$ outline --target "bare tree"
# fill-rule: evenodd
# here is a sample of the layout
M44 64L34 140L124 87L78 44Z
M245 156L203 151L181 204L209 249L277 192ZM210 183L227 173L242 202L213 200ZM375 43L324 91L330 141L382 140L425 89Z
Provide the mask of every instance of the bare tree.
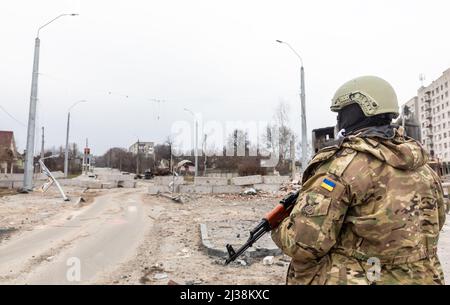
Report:
M281 100L275 110L275 126L272 128L276 128L278 132L277 135L277 139L274 139L274 132L271 133L271 140L272 146L275 141L279 142L278 143L279 149L280 160L286 160L290 153L290 143L292 139L293 132L289 126L289 118L290 108L288 104Z

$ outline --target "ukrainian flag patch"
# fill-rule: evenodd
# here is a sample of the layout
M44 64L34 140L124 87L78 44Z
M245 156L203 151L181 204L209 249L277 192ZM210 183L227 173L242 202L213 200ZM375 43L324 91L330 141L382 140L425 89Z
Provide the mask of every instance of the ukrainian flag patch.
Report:
M322 182L321 185L322 188L324 188L330 192L332 192L334 189L336 185L336 183L330 180L325 178Z

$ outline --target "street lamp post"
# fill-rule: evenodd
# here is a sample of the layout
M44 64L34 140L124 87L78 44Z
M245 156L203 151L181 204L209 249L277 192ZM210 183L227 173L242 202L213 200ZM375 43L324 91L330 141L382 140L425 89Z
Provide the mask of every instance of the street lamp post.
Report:
M78 104L84 102L88 102L85 100L80 100L76 102L68 109L67 123L66 134L65 156L64 161L64 175L66 179L68 176L68 163L69 143L69 139L70 119L70 110Z
M35 39L34 57L33 64L32 79L30 101L27 135L26 151L24 172L23 189L25 191L32 191L33 186L34 159L35 129L36 117L36 109L38 89L39 60L40 44L40 40L39 36L40 30L54 21L61 17L66 16L76 16L79 14L61 14L55 18L38 28L37 35Z
M197 118L194 113L190 110L186 108L183 109L188 112L194 117L195 123L195 147L194 151L195 163L195 177L199 176L198 175L198 122Z
M304 69L302 57L295 50L289 43L280 40L276 40L278 43L287 45L295 54L299 59L301 64L300 75L300 90L301 112L301 117L302 139L302 161L301 165L302 171L303 173L306 168L307 162L307 131L306 118L305 95Z

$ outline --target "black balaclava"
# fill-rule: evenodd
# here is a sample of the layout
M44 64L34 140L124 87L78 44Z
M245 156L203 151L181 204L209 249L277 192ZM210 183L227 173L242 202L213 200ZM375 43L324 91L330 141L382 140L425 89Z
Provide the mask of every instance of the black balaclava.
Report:
M339 130L345 129L345 134L348 135L355 131L365 128L375 126L379 126L390 125L392 121L394 114L382 114L370 117L366 117L358 104L354 103L347 106L342 109L338 112L337 122Z

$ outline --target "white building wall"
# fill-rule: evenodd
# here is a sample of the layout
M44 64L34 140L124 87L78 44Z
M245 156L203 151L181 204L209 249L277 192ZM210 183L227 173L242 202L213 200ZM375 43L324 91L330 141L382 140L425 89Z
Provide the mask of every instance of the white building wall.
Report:
M430 152L434 152L434 156L443 161L450 161L450 75L450 69L448 69L441 76L426 87L421 87L418 91L419 118L418 118L421 126L422 138L422 143ZM430 103L425 102L430 99ZM429 109L427 114L427 108Z

